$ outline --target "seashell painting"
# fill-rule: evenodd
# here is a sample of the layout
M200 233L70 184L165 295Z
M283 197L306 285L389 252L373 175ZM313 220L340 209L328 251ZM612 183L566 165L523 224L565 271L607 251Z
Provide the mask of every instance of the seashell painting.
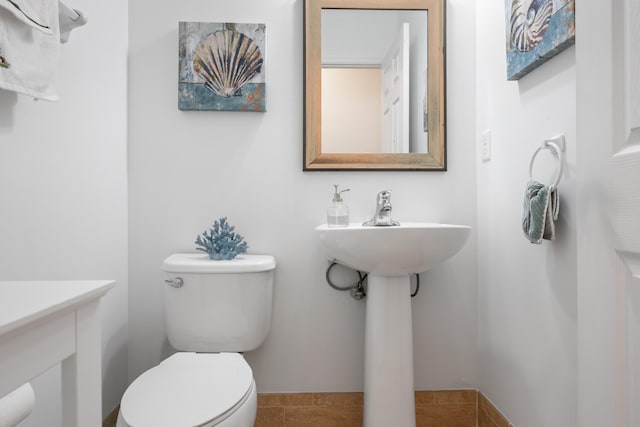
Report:
M179 22L179 58L178 109L183 110L242 111L265 112L265 24L258 24Z
M575 0L505 0L507 67L507 80L518 80L559 53L575 43Z
M244 34L234 30L222 30L211 34L201 41L196 49L193 62L194 71L205 81L205 86L217 95L225 97L233 96L260 71L263 63L262 53L255 42Z

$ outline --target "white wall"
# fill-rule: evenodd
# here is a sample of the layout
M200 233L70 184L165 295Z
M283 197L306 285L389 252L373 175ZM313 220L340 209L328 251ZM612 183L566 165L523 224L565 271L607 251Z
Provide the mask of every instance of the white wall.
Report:
M90 23L72 33L69 43L63 46L59 75L59 103L48 103L0 90L0 280L99 279L116 279L118 285L104 297L101 306L103 336L103 409L106 414L114 408L127 384L127 285L126 146L126 67L127 17L126 0L104 3L85 0L76 0L67 4L82 10L87 16ZM34 381L36 396L36 409L24 426L61 426L60 369L56 366Z
M335 183L353 190L345 194L354 222L371 216L377 191L392 189L395 216L401 220L427 220L476 225L474 134L475 129L474 74L475 1L448 0L448 172L302 172L303 116L303 2L288 0L216 2L208 3L193 0L164 2L160 9L152 0L130 1L129 170L130 269L129 334L130 380L172 352L165 338L160 263L174 251L194 251L195 236L225 214L245 237L252 253L271 253L278 259L272 330L264 346L248 355L260 392L331 391L363 390L364 304L329 288L324 279L326 266L313 227L324 221ZM267 38L267 113L206 112L182 112L177 110L177 24L180 20L266 23ZM477 383L476 356L476 240L474 235L459 255L423 276L420 294L413 300L416 388L421 389L475 387Z
M576 129L575 48L570 48L517 82L508 82L506 78L504 2L486 2L477 11L477 142L484 130L490 130L492 137L492 158L488 163L477 159L478 175L478 259L479 301L478 312L480 369L479 388L507 417L516 427L577 426L576 248ZM521 230L522 201L531 157L543 139L565 133L567 145L565 174L559 186L561 202L556 241L537 245L529 244ZM556 164L548 153L541 153L535 162L534 177L545 182L553 172Z

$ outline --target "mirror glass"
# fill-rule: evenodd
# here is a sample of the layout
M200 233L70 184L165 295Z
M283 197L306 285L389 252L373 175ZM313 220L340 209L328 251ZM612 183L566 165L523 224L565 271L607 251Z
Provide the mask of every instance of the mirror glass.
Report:
M321 61L322 67L321 83L322 153L427 153L427 38L427 11L406 10L342 9L322 9Z
M305 125L304 170L445 170L444 39L444 0L305 0Z

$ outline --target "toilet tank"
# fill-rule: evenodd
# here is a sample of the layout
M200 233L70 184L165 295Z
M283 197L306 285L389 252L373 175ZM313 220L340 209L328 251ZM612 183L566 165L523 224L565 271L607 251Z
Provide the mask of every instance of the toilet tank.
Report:
M276 266L275 257L268 255L241 255L232 260L212 260L205 254L173 254L163 261L162 267L167 283L163 283L165 322L169 342L177 351L214 352L240 352L254 350L263 343L270 329L271 321L274 270ZM176 284L178 278L182 279L182 287L173 287L169 283Z

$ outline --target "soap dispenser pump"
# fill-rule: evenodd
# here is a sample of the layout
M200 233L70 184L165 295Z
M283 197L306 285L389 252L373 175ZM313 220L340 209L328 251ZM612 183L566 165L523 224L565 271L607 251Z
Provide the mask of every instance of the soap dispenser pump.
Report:
M344 203L342 198L341 193L348 191L351 189L338 190L338 185L334 185L334 189L335 187L332 203L327 210L327 223L329 227L347 227L349 224L349 211L348 206Z

